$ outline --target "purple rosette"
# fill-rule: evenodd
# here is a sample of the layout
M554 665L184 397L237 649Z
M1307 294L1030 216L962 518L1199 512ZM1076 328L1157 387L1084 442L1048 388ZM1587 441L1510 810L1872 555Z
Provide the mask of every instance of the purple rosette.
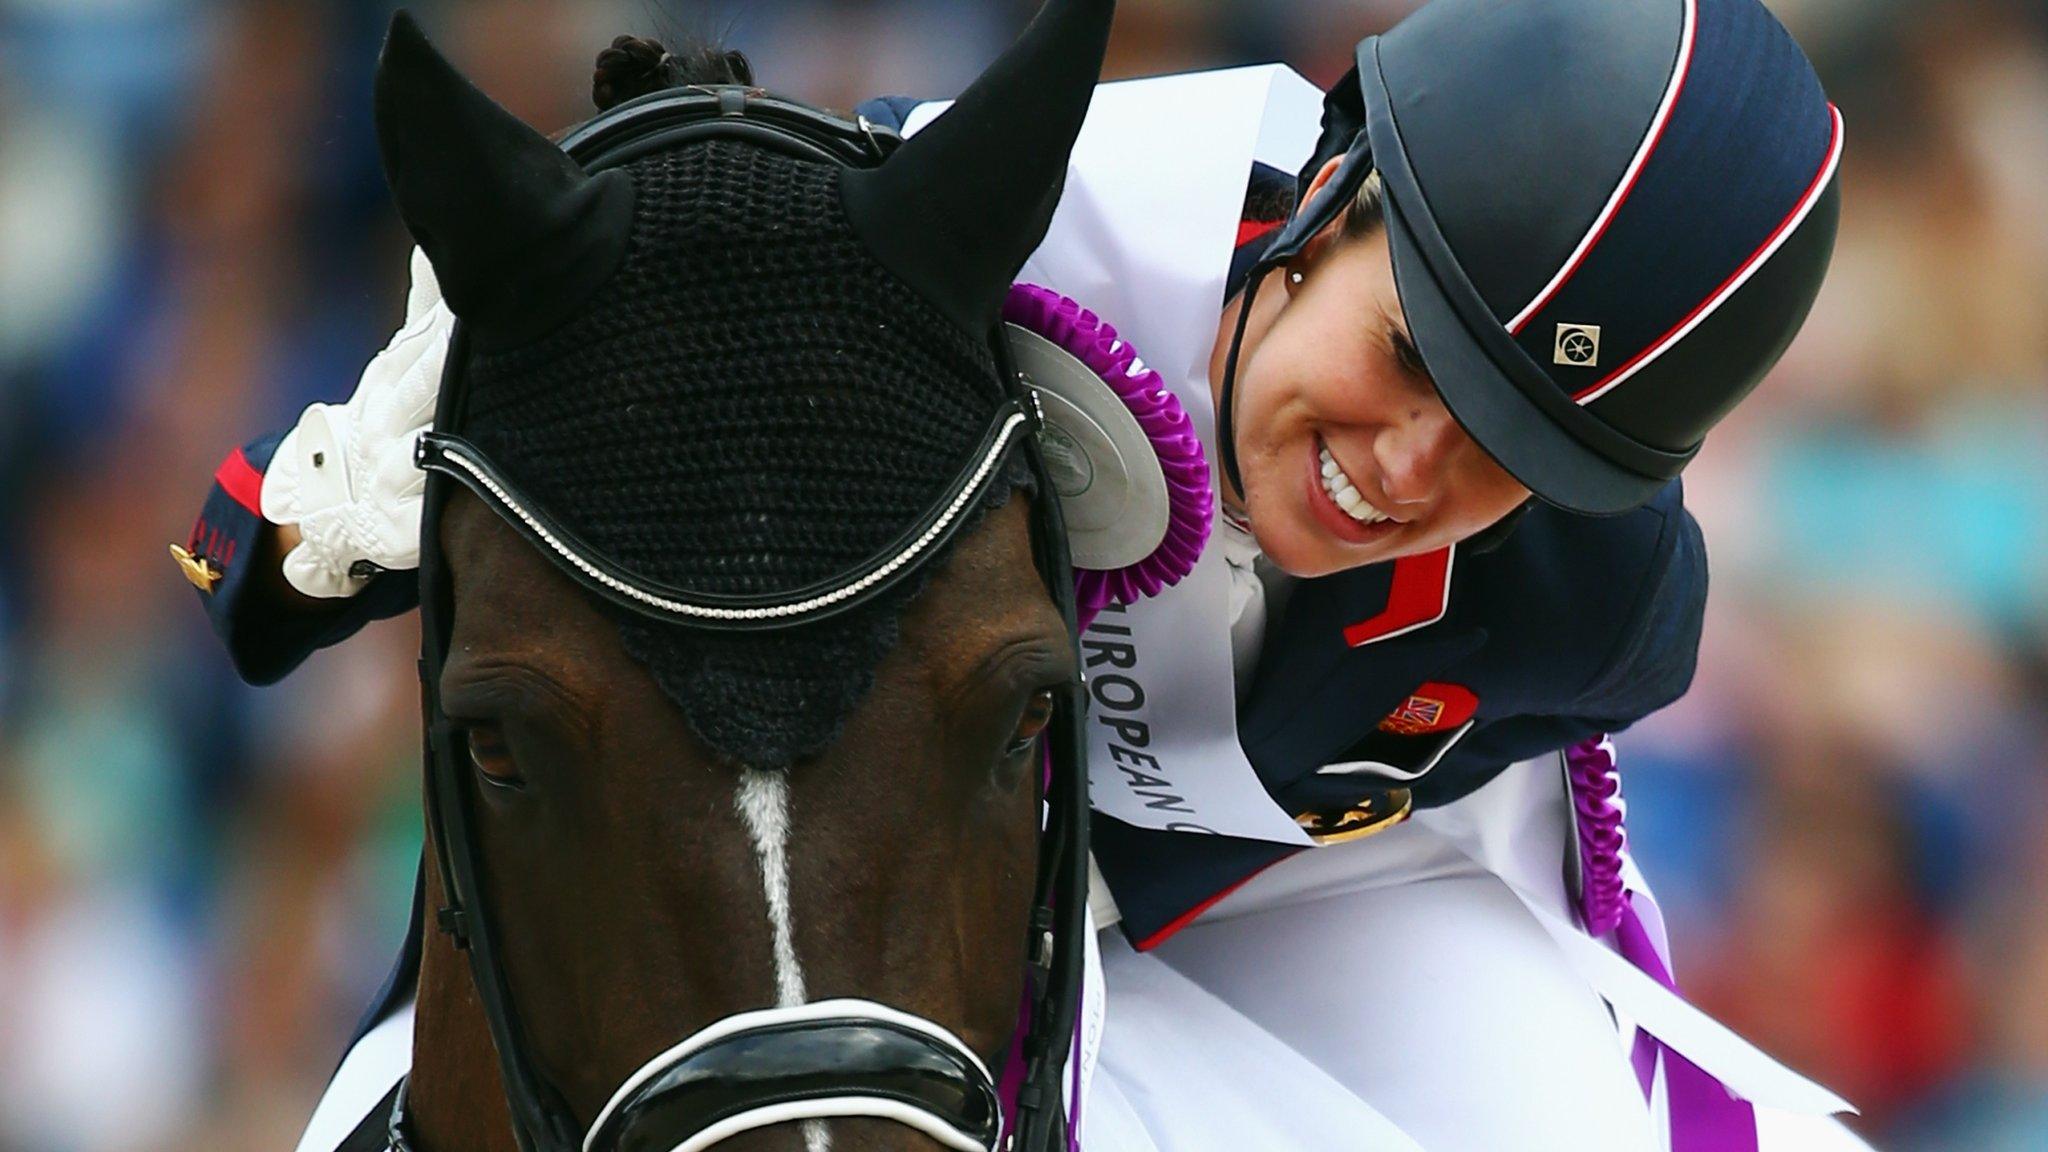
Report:
M1621 796L1615 748L1610 738L1602 735L1566 749L1568 777L1578 833L1582 880L1577 907L1586 931L1595 936L1612 936L1613 947L1623 958L1674 994L1680 992L1660 933L1646 923L1641 903L1654 913L1655 903L1647 893L1628 894L1623 875L1625 804ZM1654 1099L1660 1065L1667 1093L1672 1152L1758 1152L1760 1144L1754 1107L1728 1086L1647 1031L1638 1030L1630 1060L1646 1099Z
M1120 339L1115 328L1070 298L1038 285L1014 284L1003 310L1003 319L1042 336L1084 364L1116 394L1136 418L1155 450L1170 496L1166 535L1150 556L1134 564L1108 571L1076 568L1076 600L1082 628L1110 603L1129 604L1155 595L1183 579L1194 567L1211 532L1214 504L1210 469L1199 439L1185 411L1156 371L1145 366L1129 343Z
M1577 826L1582 880L1578 896L1579 910L1586 932L1599 937L1615 930L1622 922L1626 895L1622 864L1626 838L1624 823L1625 806L1622 800L1614 746L1609 738L1603 735L1571 747L1566 752L1570 788Z

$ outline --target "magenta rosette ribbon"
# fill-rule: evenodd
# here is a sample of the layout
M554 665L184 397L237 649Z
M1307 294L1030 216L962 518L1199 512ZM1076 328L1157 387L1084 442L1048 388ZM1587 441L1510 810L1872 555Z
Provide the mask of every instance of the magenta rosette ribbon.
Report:
M1625 817L1614 744L1604 734L1566 749L1565 756L1578 837L1582 878L1577 907L1585 929L1594 936L1611 936L1620 956L1673 992L1679 991L1667 948L1645 922L1633 901L1650 899L1648 893L1632 894L1627 889L1623 872L1626 844ZM1651 1095L1658 1068L1663 1067L1669 1110L1672 1152L1757 1152L1759 1147L1754 1108L1712 1076L1650 1034L1639 1030L1630 1059L1646 1098Z
M1613 743L1604 736L1571 747L1566 753L1572 800L1577 823L1581 882L1577 907L1586 931L1600 937L1614 931L1622 921L1626 896L1621 864L1626 843L1625 816Z
M1165 537L1148 557L1134 564L1110 571L1076 568L1076 600L1082 628L1109 603L1129 604L1158 594L1191 573L1208 539L1215 509L1210 471L1200 440L1186 413L1157 372L1144 365L1133 348L1113 326L1072 299L1039 285L1014 284L1003 310L1003 320L1037 333L1080 361L1122 400L1148 437L1166 481L1170 509Z

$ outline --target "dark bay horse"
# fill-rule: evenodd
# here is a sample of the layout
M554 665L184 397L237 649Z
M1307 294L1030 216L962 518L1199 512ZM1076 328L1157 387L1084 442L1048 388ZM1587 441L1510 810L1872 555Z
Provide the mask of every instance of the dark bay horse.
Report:
M1017 45L928 130L909 141L741 86L694 87L629 100L555 146L495 106L442 60L407 17L396 19L377 76L377 131L396 200L459 321L434 428L418 454L429 475L421 580L428 757L427 941L419 973L414 1065L391 1120L392 1145L425 1151L688 1152L698 1149L1064 1148L1060 1093L1078 991L1086 813L1070 573L1030 401L1004 351L997 314L1011 280L1045 231L1106 47L1110 0L1052 0ZM1024 1055L1017 1130L999 1133L995 1083L1020 1033Z
M902 637L833 748L787 774L722 766L622 646L617 631L580 590L475 499L458 499L447 510L440 534L454 588L453 644L439 689L447 714L469 724L477 771L520 786L482 790L480 854L505 925L505 963L528 1035L576 1115L588 1121L643 1060L720 1017L748 1008L852 995L876 1000L947 1024L993 1068L1007 1046L1023 990L1023 932L1037 856L1037 760L1014 752L1046 724L1050 688L1072 677L1071 641L1034 567L1024 504L1011 503L966 537L903 618ZM416 1149L511 1148L504 1092L466 960L446 935L430 934L420 976L412 1097ZM907 1130L880 1120L832 1120L834 1149L914 1147ZM803 1147L794 1136L767 1131L730 1141L732 1148Z

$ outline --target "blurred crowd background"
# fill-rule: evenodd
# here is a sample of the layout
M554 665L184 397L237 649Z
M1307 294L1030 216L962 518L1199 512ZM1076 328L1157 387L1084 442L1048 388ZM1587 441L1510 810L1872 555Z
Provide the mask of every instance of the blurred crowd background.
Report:
M388 4L374 0L0 0L0 654L0 1152L271 1152L291 1145L401 934L419 837L413 625L396 620L316 659L280 687L254 691L236 682L165 546L183 540L218 459L314 399L340 399L401 317L407 246L386 201L367 114L369 77ZM1688 482L1713 553L1714 586L1700 676L1690 696L1621 740L1634 843L1676 926L1681 976L1706 1006L1864 1107L1859 1125L1887 1150L2048 1150L2048 460L2048 18L2033 0L1774 0L1844 110L1849 130L1842 231L1833 273L1811 322L1772 380L1711 442ZM769 84L840 108L877 94L952 95L1023 23L1031 0L755 0L710 7L673 0L422 1L423 20L485 89L548 131L584 117L593 54L617 32L711 33L749 51ZM1342 73L1354 40L1399 18L1404 0L1124 0L1110 68L1120 77L1279 58L1326 84Z

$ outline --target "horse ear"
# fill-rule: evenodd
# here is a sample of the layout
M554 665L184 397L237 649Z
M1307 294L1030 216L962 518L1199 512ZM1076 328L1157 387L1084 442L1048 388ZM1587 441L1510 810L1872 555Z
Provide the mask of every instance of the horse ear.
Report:
M408 13L395 13L378 63L374 93L376 130L386 177L406 226L431 261L450 309L488 344L532 339L569 318L616 271L629 243L634 198L631 180L616 170L591 177L555 145L488 98L441 56Z
M1063 188L1068 161L1101 73L1115 0L1048 0L1023 36L930 126L906 142L881 167L845 173L841 196L851 224L872 255L971 332L993 326L1014 277L1044 237Z

